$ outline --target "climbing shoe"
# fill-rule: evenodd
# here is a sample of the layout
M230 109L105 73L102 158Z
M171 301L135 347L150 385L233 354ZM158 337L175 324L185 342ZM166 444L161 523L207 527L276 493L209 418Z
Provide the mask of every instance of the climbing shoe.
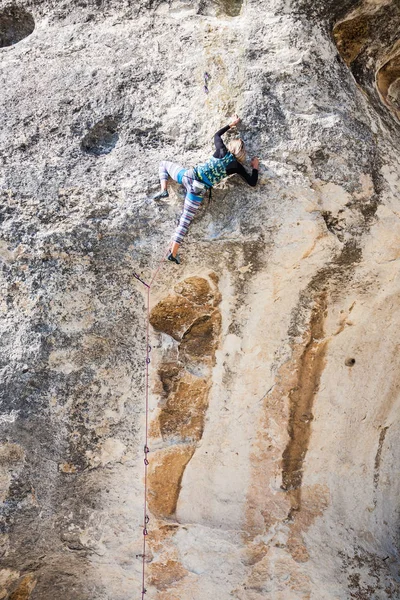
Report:
M177 255L174 257L171 252L170 252L167 257L167 261L168 260L175 263L179 265L181 261L180 260L179 256Z
M156 195L154 195L152 199L154 200L158 200L163 198L167 198L169 195L168 191L166 190L158 192Z

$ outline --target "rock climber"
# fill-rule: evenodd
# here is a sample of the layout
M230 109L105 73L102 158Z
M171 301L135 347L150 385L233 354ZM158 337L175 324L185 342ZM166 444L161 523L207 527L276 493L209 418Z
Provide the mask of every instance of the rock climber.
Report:
M190 224L201 204L204 193L222 180L230 175L237 173L253 188L257 183L258 177L259 160L255 156L251 161L252 172L250 176L243 165L246 156L245 145L241 139L233 139L225 146L221 136L225 134L229 129L236 126L240 121L239 116L233 115L231 123L218 131L214 137L216 152L204 163L200 164L193 168L187 169L176 163L165 161L161 161L159 174L161 187L161 191L154 196L152 200L159 200L169 196L167 188L169 177L183 185L186 190L186 195L183 210L167 259L180 265L180 259L177 253Z

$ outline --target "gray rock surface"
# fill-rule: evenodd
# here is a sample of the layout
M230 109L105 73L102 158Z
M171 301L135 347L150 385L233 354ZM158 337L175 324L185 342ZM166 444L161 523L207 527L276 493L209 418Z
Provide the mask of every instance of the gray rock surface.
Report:
M182 266L163 263L151 292L151 320L149 526L145 597L163 600L267 600L399 599L399 364L398 341L400 283L399 36L400 10L397 0L136 0L0 1L0 212L1 310L0 331L0 600L125 600L140 596L143 506L144 374L147 290L133 276L134 271L149 282L167 247L184 199L174 183L168 200L156 204L149 199L157 188L158 162L164 158L192 167L212 152L212 135L235 111L243 117L239 130L250 155L260 156L260 182L254 190L234 176L219 185L194 222L181 250ZM204 89L204 73L209 73L208 94Z

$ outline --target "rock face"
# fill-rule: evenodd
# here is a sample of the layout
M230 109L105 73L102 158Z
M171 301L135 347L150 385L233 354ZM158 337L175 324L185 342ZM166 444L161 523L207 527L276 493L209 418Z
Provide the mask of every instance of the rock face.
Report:
M259 185L253 190L235 176L220 184L198 214L181 249L182 266L162 263L151 289L151 336L148 509L150 518L146 567L146 597L161 600L296 600L399 599L399 388L400 130L400 9L397 0L136 0L81 0L0 2L1 200L0 397L0 600L127 600L141 595L143 507L144 371L146 352L146 289L132 274L149 281L160 265L183 202L179 187L172 183L168 200L156 204L148 199L157 188L158 163L162 157L191 167L212 153L212 135L236 111L243 117L239 130L251 154L261 158Z

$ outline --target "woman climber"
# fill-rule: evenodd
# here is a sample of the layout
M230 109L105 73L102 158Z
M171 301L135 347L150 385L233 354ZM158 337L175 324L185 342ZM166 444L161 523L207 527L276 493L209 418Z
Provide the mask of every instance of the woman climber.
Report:
M238 124L241 120L235 114L231 123L217 132L214 137L214 141L216 150L213 156L205 162L187 170L178 164L166 161L161 161L159 174L161 186L161 191L154 196L152 200L158 200L169 196L167 189L169 176L187 189L183 210L167 259L180 265L180 260L177 252L192 220L199 208L202 201L202 197L206 190L211 188L223 179L235 173L239 174L249 185L253 187L257 184L259 161L256 157L251 160L252 172L250 176L241 163L246 159L245 145L241 139L233 139L226 147L221 137L227 131Z

